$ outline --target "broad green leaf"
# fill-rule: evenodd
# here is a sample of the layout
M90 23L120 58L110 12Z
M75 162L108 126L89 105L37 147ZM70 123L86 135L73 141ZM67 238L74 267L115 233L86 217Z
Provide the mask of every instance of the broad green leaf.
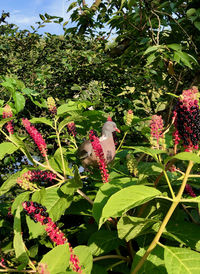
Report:
M68 244L63 244L65 245L59 245L55 247L50 251L46 254L45 254L40 262L40 263L45 264L47 265L47 269L50 273L51 274L57 274L61 272L64 272L69 265L70 253Z
M26 216L26 221L28 226L29 232L29 239L34 239L38 237L38 236L46 233L45 228L45 226L38 222L39 223L35 223L29 216Z
M17 111L18 112L22 111L24 109L25 105L25 98L21 93L17 92L15 92L13 96L14 101L15 103L15 107Z
M175 222L168 224L164 233L164 235L168 233L175 236L174 239L175 239L186 246L187 246L198 251L200 251L200 246L199 229L199 225L193 223L185 222L187 221L183 221L181 222ZM191 232L192 230L192 234Z
M20 263L21 262L25 267L29 262L29 258L27 253L26 250L22 237L21 228L21 222L20 213L21 211L19 206L16 211L15 217L14 220L14 235L13 244L15 252L16 257Z
M151 252L141 268L139 272L141 274L167 274L166 267L165 269L164 255L164 251L162 247L158 246L156 246L155 249ZM132 272L136 266L143 256L147 249L141 248L136 254L134 258L133 263L131 268Z
M119 238L116 231L101 230L92 234L88 241L88 245L93 256L98 256L104 253L107 253L119 247L119 246L122 242Z
M168 44L167 47L172 49L176 51L181 51L182 47L180 44Z
M16 186L17 181L16 181L17 179L20 175L20 171L12 175L1 185L0 190L0 196L4 194L10 190L15 184Z
M98 191L96 197L94 201L93 208L93 216L95 219L97 223L98 223L102 214L102 211L104 207L111 195L112 195L121 189L127 186L129 186L137 183L137 179L135 178L128 178L128 180L127 180L123 178L118 178L114 179L110 182L101 186L101 187Z
M157 51L158 49L164 47L160 45L155 45L157 46L153 46L146 48L148 49L144 52L144 56L145 55L153 51Z
M82 273L86 274L90 274L92 269L93 263L93 258L89 247L81 245L78 246L74 248L74 252L77 256L80 262L81 267L82 271Z
M171 159L175 158L176 159L189 161L193 161L195 163L200 163L200 158L197 154L189 152L182 152L180 153L179 153L172 157Z
M182 248L165 246L164 253L164 255L165 265L168 273L173 274L181 273L188 274L200 273L200 255L199 253L186 248Z
M145 231L149 229L156 221L155 220L142 218L136 217L126 216L122 216L119 221L117 225L118 234L120 239L124 239L128 242L129 240L133 239L138 236L145 233Z
M150 147L131 146L128 147L124 146L124 148L134 149L135 150L134 153L141 152L145 153L152 156L152 157L158 154L161 154L166 153L165 151L156 149L148 148Z
M73 198L73 196L70 196L63 194L63 192L58 189L60 188L49 188L51 189L46 189L46 191L42 201L44 206L46 206L48 212L53 221L56 221L60 219L61 215L63 215L65 211L70 205Z
M25 191L27 192L24 192L18 195L15 199L12 205L11 209L11 213L14 214L15 210L19 207L22 212L23 207L22 204L25 201L29 200L29 196L30 192L29 191Z
M4 142L0 144L0 160L2 160L5 156L7 154L11 154L17 150L18 150L18 146L17 148L13 143L9 142Z
M130 209L147 202L153 199L157 196L161 196L161 192L154 188L149 187L141 185L134 185L125 188L117 192L111 196L106 204L103 209L99 224L100 227L109 217L117 217L121 216Z
M57 111L57 115L62 115L66 113L70 113L70 112L79 110L78 105L74 102L70 101L66 104L64 104L59 107L58 107Z
M191 62L191 59L189 55L185 52L179 51L177 51L175 52L178 57L179 55L179 57L183 64L190 68L191 70L192 68L192 66L190 62Z
M47 125L53 128L53 122L50 120L44 117L39 118L35 117L31 119L30 122L33 123L42 123Z
M152 54L147 57L147 61L146 66L150 65L153 61L154 63L154 61L156 58L155 54L154 53Z

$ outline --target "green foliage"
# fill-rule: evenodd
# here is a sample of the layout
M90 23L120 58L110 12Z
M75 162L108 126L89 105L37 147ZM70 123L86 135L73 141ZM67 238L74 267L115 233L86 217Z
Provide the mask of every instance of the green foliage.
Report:
M133 0L111 1L108 6L104 0L94 2L90 7L79 1L72 2L67 10L71 12L69 22L63 22L63 18L41 13L37 28L32 27L33 31L19 30L17 26L5 22L7 14L3 12L0 21L0 65L1 69L0 82L0 115L3 115L5 105L9 104L14 116L0 121L0 231L1 242L0 259L4 258L7 264L5 270L9 272L25 271L59 273L76 273L77 265L81 267L81 271L86 274L123 273L197 273L199 268L199 253L200 249L199 228L199 152L185 152L179 144L178 153L174 156L172 111L174 104L182 89L199 84L200 10L196 1L145 1ZM79 146L88 135L89 130L93 129L100 135L102 125L107 119L109 114L120 130L115 160L108 166L109 182L102 185L99 169L93 168L91 172L82 169L77 151ZM148 144L151 139L149 124L152 114L164 115L166 150L156 149ZM41 155L38 148L22 125L21 118L28 118L47 143L46 155ZM45 206L49 216L38 220L23 212L23 201L36 202ZM52 22L63 25L63 35L37 34L39 29ZM134 172L130 174L127 167L128 155L133 155L136 163ZM48 108L47 99L51 95L55 99L56 110L53 114ZM197 196L191 198L184 190L186 183L192 186ZM133 110L133 121L128 127L125 122L128 109ZM6 124L13 120L14 134L8 134ZM23 180L36 186L32 189L23 189ZM40 172L37 178L33 180L29 177L32 172ZM68 128L68 123L74 123L75 135ZM56 240L57 232L59 236L67 242L63 244ZM53 179L46 180L41 174L51 174ZM51 222L55 222L56 231L52 230ZM36 142L40 142L40 134L33 134L37 136Z

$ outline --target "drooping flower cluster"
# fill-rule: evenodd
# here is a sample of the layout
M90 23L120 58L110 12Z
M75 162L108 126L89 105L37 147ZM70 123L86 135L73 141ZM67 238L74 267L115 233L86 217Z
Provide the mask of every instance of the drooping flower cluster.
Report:
M61 231L52 220L49 216L48 212L46 211L46 207L45 207L40 204L36 202L28 201L24 201L23 204L24 212L36 223L38 222L45 226L45 229L50 239L58 245L62 245L67 243L69 244L70 256L70 263L73 271L77 272L78 273L82 273L81 268L78 257L75 255L72 248L68 242L68 240Z
M150 142L153 148L160 149L166 150L165 149L165 140L163 132L163 122L162 117L157 115L153 115L151 120L150 125L151 133Z
M47 156L47 146L45 142L45 141L42 136L38 131L33 125L31 125L30 121L26 118L25 120L23 117L22 122L27 131L34 141L44 158L45 157Z
M53 97L48 97L47 100L47 104L49 111L53 114L51 115L56 115L57 114L57 110L55 101Z
M125 124L128 126L132 126L131 125L133 118L133 111L132 110L128 110L126 116Z
M182 140L185 151L190 151L198 149L199 145L200 135L200 112L198 102L197 93L198 95L198 90L196 87L192 87L192 88L187 90L183 90L182 94L179 99L175 107L173 114L174 123L175 127L175 131L173 135L175 144L177 146L181 140Z
M28 171L21 176L17 178L17 183L24 189L29 190L27 189L32 190L37 189L37 185L36 185L31 182L44 183L49 183L56 178L56 174L53 173L49 171L34 170L32 171Z
M193 190L192 187L188 184L186 184L185 189L186 192L192 197L196 197L196 195Z
M138 165L137 161L134 156L133 154L128 154L126 158L127 160L127 167L130 173L134 175L135 176L137 176L138 172L137 165Z
M8 104L4 107L3 112L3 119L10 118L14 115L13 114L10 106ZM6 128L10 134L13 134L14 133L13 120L9 121L6 123Z
M69 134L75 137L77 134L76 130L76 126L74 122L71 122L67 124L67 130Z
M107 183L109 178L109 176L106 163L105 160L103 150L98 137L96 135L92 129L89 134L89 138L91 142L93 149L98 160L99 167L101 172L101 175L103 183Z

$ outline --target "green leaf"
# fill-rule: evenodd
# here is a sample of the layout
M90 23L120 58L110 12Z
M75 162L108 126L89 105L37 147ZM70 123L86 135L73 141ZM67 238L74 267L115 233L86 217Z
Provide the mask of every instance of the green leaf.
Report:
M77 2L72 2L69 6L67 10L67 12L68 12L77 6Z
M11 141L17 146L19 147L17 148L20 148L32 164L33 162L34 164L34 161L32 157L24 144L23 140L19 138L16 134L12 134L10 137Z
M16 211L15 217L14 220L14 235L13 244L15 252L16 257L20 263L21 262L25 267L29 262L29 258L22 238L21 227L20 211L21 211L19 206Z
M93 258L89 247L81 245L78 246L74 248L74 252L78 257L81 266L82 272L82 273L86 274L90 274L92 269L93 263Z
M196 28L200 31L200 22L199 21L195 21L194 24Z
M165 246L164 255L165 265L168 273L173 274L182 273L186 274L199 273L200 267L200 254L197 252L184 248L173 247Z
M13 96L14 101L15 103L15 107L17 111L18 112L22 111L24 109L25 105L25 98L21 93L17 92L15 92Z
M142 218L136 217L126 216L122 216L119 221L117 225L118 234L120 239L124 239L128 242L130 240L135 238L140 235L145 233L156 221L155 220Z
M181 51L182 47L180 44L168 44L167 47L172 49L176 51Z
M200 158L197 154L189 152L182 152L180 153L179 153L172 157L171 159L175 158L176 159L189 161L193 161L195 163L200 163Z
M147 57L147 61L146 66L150 65L153 61L154 63L154 61L156 58L155 54L154 53L152 54Z
M64 195L62 191L59 190L59 188L51 188L46 190L45 194L42 200L43 205L46 206L48 212L53 221L56 221L60 219L61 215L63 215L65 211L70 205L73 198L73 196Z
M155 45L157 46L153 46L146 48L148 49L144 52L144 56L145 55L153 51L157 51L158 49L164 47L160 45Z
M39 14L39 15L42 21L43 20L44 22L45 18L42 14Z
M35 239L39 236L46 233L45 228L40 222L36 223L28 216L26 216L26 221L28 226L29 232L29 239Z
M16 185L17 181L16 181L17 179L20 175L20 171L12 175L1 185L0 190L0 196L8 192L12 187Z
M65 245L59 245L54 248L45 255L43 257L40 263L48 265L47 266L47 270L50 272L48 273L57 274L61 272L65 272L66 269L69 265L70 253L68 244L63 244Z
M53 128L53 122L50 120L44 117L39 118L35 117L31 119L30 122L33 123L42 123L47 125Z
M177 51L175 52L178 57L179 57L183 64L190 68L191 70L192 68L192 66L190 62L191 62L191 58L190 57L187 53L181 51Z
M102 213L103 208L107 202L111 195L115 193L126 186L135 184L137 183L137 179L128 178L127 181L125 177L121 178L114 179L110 182L101 186L101 187L98 191L96 197L94 201L93 208L93 216L98 224L99 221Z
M58 107L57 111L57 115L62 115L66 113L70 113L70 112L79 110L78 105L74 102L70 101L66 104L64 104L59 107Z
M187 246L198 251L200 251L200 246L199 229L199 225L193 223L189 223L185 221L180 222L176 222L175 220L175 222L168 224L164 233L164 235L167 235L167 233L170 233L169 236L173 234L174 238L174 239ZM192 234L191 232L192 230Z
M88 241L88 245L93 256L98 256L104 253L107 253L119 247L119 246L122 242L118 237L117 232L115 231L101 230L92 234Z
M145 261L139 272L141 274L167 274L167 273L164 263L164 251L162 247L158 246L156 246ZM136 266L143 256L147 249L141 248L136 254L134 258L133 265L132 263L131 271L133 271ZM170 273L171 274L171 272L167 272Z
M157 196L161 195L161 192L154 188L149 187L141 185L134 185L125 188L117 192L111 196L106 204L103 209L99 225L100 226L110 217L117 217L121 216L130 209L142 204L146 203L146 202L151 200Z
M9 142L4 142L0 144L0 160L2 160L5 156L7 154L11 154L17 150L18 150L18 146L17 148L13 143Z
M186 14L188 18L189 17L190 17L196 13L196 9L194 8L190 8L192 9L187 10Z
M29 88L25 88L21 90L21 92L27 95L29 95L36 96L40 94L34 90L33 90Z
M27 192L24 192L18 195L15 199L12 205L11 209L11 213L14 214L15 210L19 207L22 212L22 208L23 209L22 203L27 200L29 200L29 197L30 191L25 191Z

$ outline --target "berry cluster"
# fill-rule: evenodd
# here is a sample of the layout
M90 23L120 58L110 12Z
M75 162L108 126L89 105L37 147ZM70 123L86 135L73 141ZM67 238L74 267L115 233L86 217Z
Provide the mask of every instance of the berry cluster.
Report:
M179 144L180 140L182 140L185 151L191 151L194 149L198 149L199 145L200 135L200 112L197 97L198 89L194 87L192 87L192 88L188 90L184 90L178 101L176 105L173 113L174 115L174 122L175 128L174 137L175 145Z
M57 114L57 110L55 101L53 97L48 97L47 100L47 104L48 108L52 115L56 115Z
M40 183L42 184L51 182L56 178L56 174L53 173L49 171L34 170L32 171L28 171L21 176L17 178L17 183L24 189L28 190L28 189L32 190L37 189L37 186L31 182L35 182Z
M135 176L137 176L138 172L138 167L137 169L138 164L136 159L135 158L133 154L129 154L126 156L127 160L127 167L130 173L134 175Z
M185 189L186 192L192 197L196 197L196 195L193 190L192 187L188 184L186 184Z
M4 107L3 112L3 119L10 118L14 115L13 114L10 106L8 104ZM9 121L8 121L6 125L6 128L10 134L13 134L14 132L13 124L13 120Z
M22 205L23 205L24 211L35 223L39 222L43 225L45 225L45 229L50 239L58 245L61 245L67 243L69 244L70 256L70 263L73 271L77 272L78 273L82 273L81 266L79 266L79 260L77 256L74 253L72 248L68 242L68 240L64 235L59 229L49 216L46 207L36 202L29 201L25 201Z
M76 130L76 126L74 122L71 122L67 124L67 129L69 134L75 137L77 134Z
M45 142L45 141L42 136L38 131L33 125L31 125L30 121L26 118L25 120L23 117L22 122L25 128L34 141L44 158L45 157L47 156L47 146Z
M101 172L101 175L103 183L107 183L108 181L109 176L106 163L105 160L103 150L98 137L97 137L95 132L92 129L89 134L89 138L91 142L93 149L98 160L99 167Z
M32 181L41 182L51 182L56 178L56 174L53 173L49 171L33 170L34 171L29 171L25 174L27 174L31 177L30 178L31 183Z

